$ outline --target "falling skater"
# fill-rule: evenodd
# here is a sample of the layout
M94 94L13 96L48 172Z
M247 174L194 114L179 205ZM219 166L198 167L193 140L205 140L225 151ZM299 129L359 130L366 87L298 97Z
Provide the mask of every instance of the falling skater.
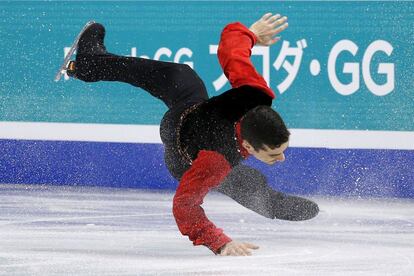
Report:
M201 206L204 198L209 191L214 189L230 197L247 208L267 218L297 221L313 218L319 211L317 204L306 199L285 194L274 190L269 186L265 177L260 171L242 164L241 161L251 155L269 165L285 160L284 152L288 146L290 134L278 113L270 107L275 96L263 78L255 69L250 59L251 50L254 45L271 46L279 40L277 36L288 27L287 18L277 14L267 13L248 28L240 23L233 23L226 26L222 32L218 50L218 59L233 88L220 95L209 98L204 84L195 71L187 65L132 57L119 56L109 53L104 46L105 29L101 24L95 23L89 25L81 35L77 47L76 61L70 61L67 71L68 75L86 82L109 81L124 82L143 89L164 102L169 109L164 116L160 125L160 135L165 148L165 162L170 172L179 182L173 202L173 213L179 229L183 235L187 235L194 245L205 245L216 254L233 256L250 255L258 246L249 243L234 241L208 220Z

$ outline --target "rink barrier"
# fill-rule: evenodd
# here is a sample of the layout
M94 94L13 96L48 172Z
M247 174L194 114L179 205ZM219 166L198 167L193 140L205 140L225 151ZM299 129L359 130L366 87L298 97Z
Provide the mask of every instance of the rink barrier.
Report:
M1 183L40 184L95 186L122 188L168 189L174 191L178 182L170 176L163 162L163 147L159 140L158 126L133 126L39 123L0 123L0 148L2 152L0 159L0 167ZM291 146L286 152L286 161L272 167L251 158L244 162L263 171L272 187L285 192L299 194L369 197L391 197L414 198L414 167L413 132L338 131L293 129ZM384 148L389 140L394 141L391 148ZM331 137L334 142L325 144Z
M161 143L158 125L132 125L110 124L90 124L66 123L25 122L0 122L0 139L23 140L78 141L101 142L140 143ZM406 131L379 131L357 130L334 130L312 129L290 129L292 135L290 139L290 147L297 147L350 149L387 149L414 150L414 132Z

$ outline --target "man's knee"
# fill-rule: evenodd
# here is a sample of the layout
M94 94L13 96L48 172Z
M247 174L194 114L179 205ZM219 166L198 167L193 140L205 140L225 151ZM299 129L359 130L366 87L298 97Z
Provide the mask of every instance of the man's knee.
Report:
M170 76L172 80L181 80L193 75L195 72L190 66L186 64L174 63L168 68Z
M304 202L304 208L302 209L302 213L298 215L299 220L306 220L314 218L319 212L319 207L315 202L308 200L307 199L305 204Z
M287 196L280 200L276 200L274 207L275 215L276 218L285 220L294 221L298 221L307 220L315 217L319 213L319 209L318 205L314 202L310 200L299 197L293 196Z

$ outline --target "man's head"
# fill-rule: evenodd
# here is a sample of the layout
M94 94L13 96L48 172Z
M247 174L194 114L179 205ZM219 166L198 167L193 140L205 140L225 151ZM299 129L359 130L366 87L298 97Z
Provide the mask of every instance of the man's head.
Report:
M287 129L280 115L269 106L259 106L246 113L241 123L241 127L242 145L248 152L259 160L270 165L276 162L281 162L285 160L284 152L288 146L288 144L290 133Z

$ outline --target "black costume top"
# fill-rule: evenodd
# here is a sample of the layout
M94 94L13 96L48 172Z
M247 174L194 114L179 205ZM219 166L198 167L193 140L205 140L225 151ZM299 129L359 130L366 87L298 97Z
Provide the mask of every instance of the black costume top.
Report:
M266 105L270 106L272 102L272 98L257 88L246 85L245 86L234 88L218 96L213 97L198 106L184 117L180 131L180 145L187 159L195 160L200 150L206 150L215 151L223 155L232 166L238 165L242 158L239 147L239 142L236 138L235 125L248 111L257 106L262 105Z

